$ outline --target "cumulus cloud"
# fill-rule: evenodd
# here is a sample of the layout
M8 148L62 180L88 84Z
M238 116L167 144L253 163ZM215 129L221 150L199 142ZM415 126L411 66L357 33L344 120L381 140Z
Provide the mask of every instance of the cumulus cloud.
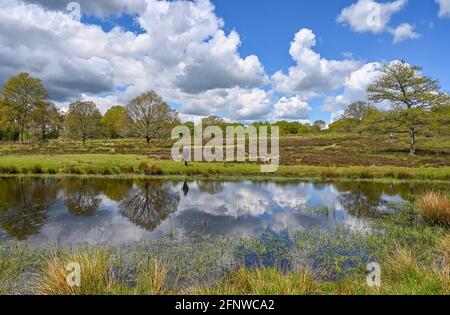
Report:
M258 88L250 89L243 89L235 86L235 88L227 89L212 90L204 92L195 96L186 94L179 100L183 102L182 112L185 114L200 116L205 116L213 114L218 115L233 120L250 121L262 119L267 119L272 109L273 99L272 92L263 90Z
M280 98L274 107L274 114L277 119L298 120L307 120L309 117L309 112L311 108L307 102L303 100L298 96L295 96L290 98L284 97Z
M407 0L398 0L390 2L381 3L371 0L358 0L358 1L343 9L337 19L338 23L349 25L354 32L363 33L370 32L376 34L388 32L394 36L394 43L397 43L407 39L415 39L419 37L419 34L414 31L414 26L408 23L404 23L396 27L392 27L390 24L392 16L404 8L407 4Z
M385 3L380 3L370 0L358 0L357 2L343 9L337 19L338 23L348 24L354 32L367 32L380 33L385 31L393 15L402 9L406 4L408 0L401 0Z
M439 5L440 8L439 13L439 17L444 18L450 18L450 0L435 0Z
M327 97L321 107L322 111L330 113L333 121L341 116L348 105L356 101L367 101L367 87L374 82L381 76L382 64L377 62L372 62L364 65L359 69L351 73L351 75L345 80L342 93L334 97Z
M322 58L320 54L311 49L316 45L316 35L309 29L304 28L299 31L291 43L290 50L290 54L296 62L296 66L290 67L287 75L281 71L276 72L272 77L275 90L285 93L299 94L303 99L310 98L328 92L335 90L341 87L346 77L361 65L357 60L347 59L341 61Z
M398 43L408 39L416 39L420 37L420 34L416 33L414 30L414 26L405 22L394 29L391 30L392 35L393 33L394 39L394 43Z
M58 9L60 1L35 1L3 0L0 10L0 84L4 83L8 77L21 71L26 71L42 79L50 91L53 99L64 104L74 99L82 97L95 97L100 103L99 94L110 101L112 96L117 103L125 103L131 98L149 89L154 89L168 101L186 105L186 114L197 112L211 113L226 112L237 118L250 119L267 113L271 104L269 93L259 89L268 79L258 57L253 55L241 57L238 51L241 42L237 32L224 33L224 21L216 16L213 5L207 0L189 1L165 1L147 0L139 5L139 1L111 1L107 3L96 1L80 1L81 7L98 15L138 11L136 20L145 33L135 34L116 27L108 33L96 25L87 25L74 20L66 12ZM200 105L195 111L194 104Z

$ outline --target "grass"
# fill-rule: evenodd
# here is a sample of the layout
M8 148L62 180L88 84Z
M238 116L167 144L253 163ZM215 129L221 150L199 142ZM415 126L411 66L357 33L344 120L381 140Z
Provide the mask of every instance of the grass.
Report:
M419 207L421 216L423 217L425 221L431 224L442 225L450 228L450 198L446 194L431 192L420 198L419 203Z
M74 254L67 251L62 252L53 252L46 262L42 272L42 276L38 282L33 292L42 295L111 295L118 294L157 295L170 293L168 286L169 281L168 277L170 269L166 264L157 259L145 261L136 274L133 280L134 284L133 286L128 285L126 280L119 275L115 274L115 270L116 266L112 258L111 249L88 248L76 249ZM69 272L76 269L66 268L75 262L79 264L81 277L79 285L69 285L67 280Z
M145 242L132 245L67 247L59 248L50 247L37 248L11 243L0 243L0 292L4 294L89 294L93 295L112 294L209 294L244 295L249 294L264 295L268 294L337 295L371 294L443 295L450 294L450 234L447 228L427 224L413 207L407 207L400 213L375 218L370 232L339 229L332 233L315 229L294 232L289 239L275 233L258 238L239 239L223 238L214 239L204 238L192 243L171 239ZM66 283L67 272L66 267L69 262L79 262L82 272L81 287L68 287ZM367 272L366 267L369 262L378 262L381 267L381 287L369 287L366 282ZM249 254L255 256L257 261L267 261L263 264L249 264ZM273 260L264 259L273 255Z
M300 270L287 273L282 272L279 268L275 267L255 269L250 269L241 267L237 270L232 272L223 279L211 286L198 286L191 289L188 292L195 295L311 295L320 293L320 284L314 273L304 270Z
M53 253L47 262L43 272L43 276L38 283L35 292L36 294L53 295L76 295L99 294L107 294L112 292L113 280L109 268L108 258L109 254L107 250L97 250L87 251L78 250L72 254L65 253L59 254ZM72 263L78 263L80 266L80 273L81 277L80 286L69 286L67 281L68 275L67 266Z
M276 173L265 174L261 173L259 165L250 163L192 163L189 167L185 167L183 163L166 160L155 160L143 155L115 154L84 154L80 155L70 154L61 155L31 155L1 156L0 161L0 175L35 174L53 175L57 174L78 175L115 175L116 177L132 175L164 176L200 176L204 177L239 176L270 178L274 177L300 179L338 180L373 179L408 180L450 180L450 167L426 167L408 168L387 166L373 167L358 166L340 167L328 167L299 165L295 166L280 166Z

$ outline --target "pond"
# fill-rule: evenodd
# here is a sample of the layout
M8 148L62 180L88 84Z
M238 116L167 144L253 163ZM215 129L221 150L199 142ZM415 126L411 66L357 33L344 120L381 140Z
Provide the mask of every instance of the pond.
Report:
M36 244L50 243L55 244L125 244L147 240L155 240L163 238L191 238L199 235L213 238L220 235L235 236L259 236L268 230L276 232L291 232L308 229L334 230L339 227L357 230L370 229L371 218L381 214L399 211L402 203L414 201L415 196L430 188L424 185L412 184L387 184L358 182L324 183L303 182L285 183L259 182L226 182L201 180L184 182L153 180L90 179L82 178L1 178L0 183L0 242L13 240Z

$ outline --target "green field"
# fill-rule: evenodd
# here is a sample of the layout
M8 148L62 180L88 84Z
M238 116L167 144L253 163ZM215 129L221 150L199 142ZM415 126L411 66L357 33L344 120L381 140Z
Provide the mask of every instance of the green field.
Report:
M214 162L216 163L195 162L186 167L182 163L172 161L170 156L171 140L153 141L149 147L141 139L89 140L84 147L80 142L55 140L45 144L0 144L0 174L7 175L23 174L74 175L133 176L151 175L174 176L235 177L246 177L312 179L378 179L401 180L450 180L450 138L445 137L429 139L425 138L419 139L418 155L413 157L408 154L407 138L392 139L387 137L374 138L352 134L323 133L303 136L281 137L280 142L280 166L277 172L272 174L264 174L260 172L260 165L251 163ZM138 166L143 162L162 170L156 174L145 173Z

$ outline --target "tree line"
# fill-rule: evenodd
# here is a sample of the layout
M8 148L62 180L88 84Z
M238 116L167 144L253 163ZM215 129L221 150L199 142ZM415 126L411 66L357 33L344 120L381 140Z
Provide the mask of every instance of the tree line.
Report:
M103 138L108 139L131 137L142 137L149 143L153 139L169 138L173 126L181 124L177 112L169 107L160 96L153 91L145 92L133 99L125 106L117 105L111 107L103 116L93 101L81 100L71 103L68 112L64 114L49 100L49 94L40 80L24 72L10 78L1 90L0 101L0 140L13 141L44 141L61 137L80 140L84 143L89 139ZM417 135L431 135L437 133L450 134L450 96L443 92L438 81L422 74L422 69L416 66L412 66L403 61L399 61L385 65L378 80L369 86L367 92L368 101L358 101L349 105L340 119L327 126L321 119L311 124L304 124L297 121L261 122L253 123L255 127L274 125L280 127L280 135L290 135L319 132L335 132L393 134L404 133L408 134L410 139L410 154L416 154ZM224 130L228 126L245 126L239 123L227 122L218 116L210 116L202 119L202 126L221 126ZM183 123L194 132L194 122ZM384 104L388 110L379 110L376 104Z
M49 93L39 79L31 77L28 73L21 73L10 78L2 89L0 97L0 140L17 142L34 141L45 142L50 139L62 137L78 140L84 143L89 139L111 139L125 137L143 137L149 144L151 139L169 137L173 126L180 124L177 112L169 107L160 96L153 91L143 93L129 102L126 106L112 106L103 116L94 102L85 100L76 101L70 104L66 115L49 100Z

